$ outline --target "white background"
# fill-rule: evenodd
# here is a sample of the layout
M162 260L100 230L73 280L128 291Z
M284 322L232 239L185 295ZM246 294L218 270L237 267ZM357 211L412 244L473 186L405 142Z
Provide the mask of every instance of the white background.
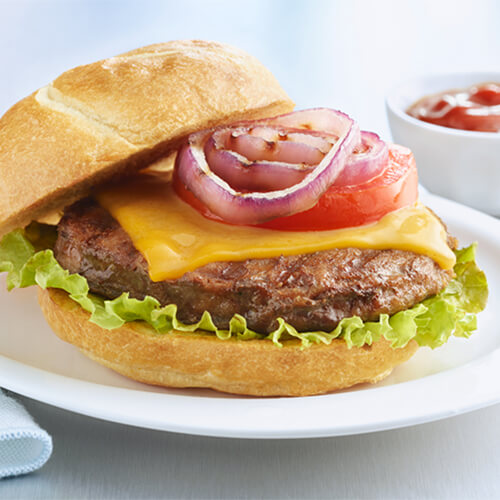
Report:
M303 0L244 0L88 1L0 0L0 90L0 114L4 112L16 101L49 82L66 69L117 54L140 46L174 39L191 38L213 39L237 45L256 56L273 72L299 108L326 106L342 109L359 121L363 129L374 130L388 138L388 131L383 102L385 94L392 85L411 76L447 71L498 70L500 65L500 2L493 0Z
M299 108L325 106L343 109L359 121L363 129L375 130L389 139L383 99L390 86L410 76L446 71L499 70L500 60L500 2L492 0L461 1L349 0L329 1L120 1L85 2L67 1L11 1L0 1L0 112L69 68L147 44L180 38L206 38L232 43L252 53L272 70ZM131 428L81 417L24 399L30 411L54 437L55 451L50 463L36 475L0 482L0 498L255 498L500 498L500 406L432 424L362 436L283 442L240 441L181 436Z

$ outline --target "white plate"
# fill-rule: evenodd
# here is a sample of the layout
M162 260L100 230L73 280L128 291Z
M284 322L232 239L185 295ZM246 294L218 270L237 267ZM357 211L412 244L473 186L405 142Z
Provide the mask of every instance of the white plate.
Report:
M400 427L448 417L500 402L500 327L496 315L500 307L500 221L468 208L434 196L424 195L424 201L442 217L464 245L472 241L479 241L478 261L487 273L490 286L489 306L479 317L479 330L468 340L453 338L447 345L434 351L424 347L408 362L395 370L391 376L379 384L322 396L303 398L274 398L260 399L225 395L207 390L168 390L136 383L94 363L79 353L77 349L59 340L46 325L37 305L34 289L19 290L9 293L4 291L4 281L0 282L1 292L0 315L3 325L0 332L0 385L13 391L58 407L106 420L148 428L201 435L249 438L293 438L346 435Z

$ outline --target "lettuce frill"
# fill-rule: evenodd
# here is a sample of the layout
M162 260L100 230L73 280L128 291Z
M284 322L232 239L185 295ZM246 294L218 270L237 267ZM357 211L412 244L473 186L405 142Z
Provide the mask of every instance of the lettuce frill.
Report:
M344 318L332 332L319 331L299 332L281 318L277 318L278 328L265 336L247 328L246 319L236 313L232 319L227 330L217 328L209 312L205 312L197 323L188 325L177 320L177 306L173 304L162 307L156 299L148 296L143 300L132 299L126 292L114 300L105 300L89 292L87 280L78 274L71 274L60 266L50 249L36 250L24 231L16 230L5 236L0 243L0 272L7 272L7 289L28 287L36 284L42 288L55 288L65 290L73 300L90 313L90 321L105 329L115 329L130 321L146 321L159 335L174 329L180 332L193 332L197 330L215 335L223 340L233 337L243 340L259 338L268 339L280 347L282 341L292 338L298 338L305 348L314 343L330 344L334 339L343 339L349 347L370 345L382 337L388 340L393 348L402 348L413 338L421 346L438 347L444 344L451 335L468 338L476 328L476 314L485 308L488 294L486 276L475 263L475 245L456 251L457 262L454 268L456 276L443 291L409 309L392 315L382 314L377 322L365 322L359 317Z

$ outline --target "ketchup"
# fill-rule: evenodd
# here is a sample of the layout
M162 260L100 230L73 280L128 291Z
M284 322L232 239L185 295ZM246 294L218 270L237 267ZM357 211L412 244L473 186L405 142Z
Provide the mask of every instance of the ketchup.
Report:
M485 83L474 85L466 89L452 90L424 97L412 105L407 111L409 115L426 122L451 128L473 131L490 132L500 132L500 83Z

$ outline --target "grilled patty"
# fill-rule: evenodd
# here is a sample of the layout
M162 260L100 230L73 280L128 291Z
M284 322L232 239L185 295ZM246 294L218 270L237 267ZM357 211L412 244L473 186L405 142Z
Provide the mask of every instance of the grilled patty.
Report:
M277 326L276 318L281 317L300 331L332 330L342 318L358 315L365 320L376 320L381 313L393 314L410 307L443 289L452 277L453 272L443 270L429 257L402 250L380 250L345 248L298 255L230 262L211 263L188 273L177 279L154 282L149 278L147 262L134 246L130 238L113 217L93 200L88 199L77 202L67 209L59 224L55 255L60 264L72 273L78 273L87 279L91 291L107 298L115 298L123 292L129 292L131 297L142 299L148 295L157 298L162 305L173 303L178 304L178 318L185 323L195 323L206 309L210 312L216 325L221 328L227 328L231 317L237 312L247 319L249 328L261 332L269 332Z

